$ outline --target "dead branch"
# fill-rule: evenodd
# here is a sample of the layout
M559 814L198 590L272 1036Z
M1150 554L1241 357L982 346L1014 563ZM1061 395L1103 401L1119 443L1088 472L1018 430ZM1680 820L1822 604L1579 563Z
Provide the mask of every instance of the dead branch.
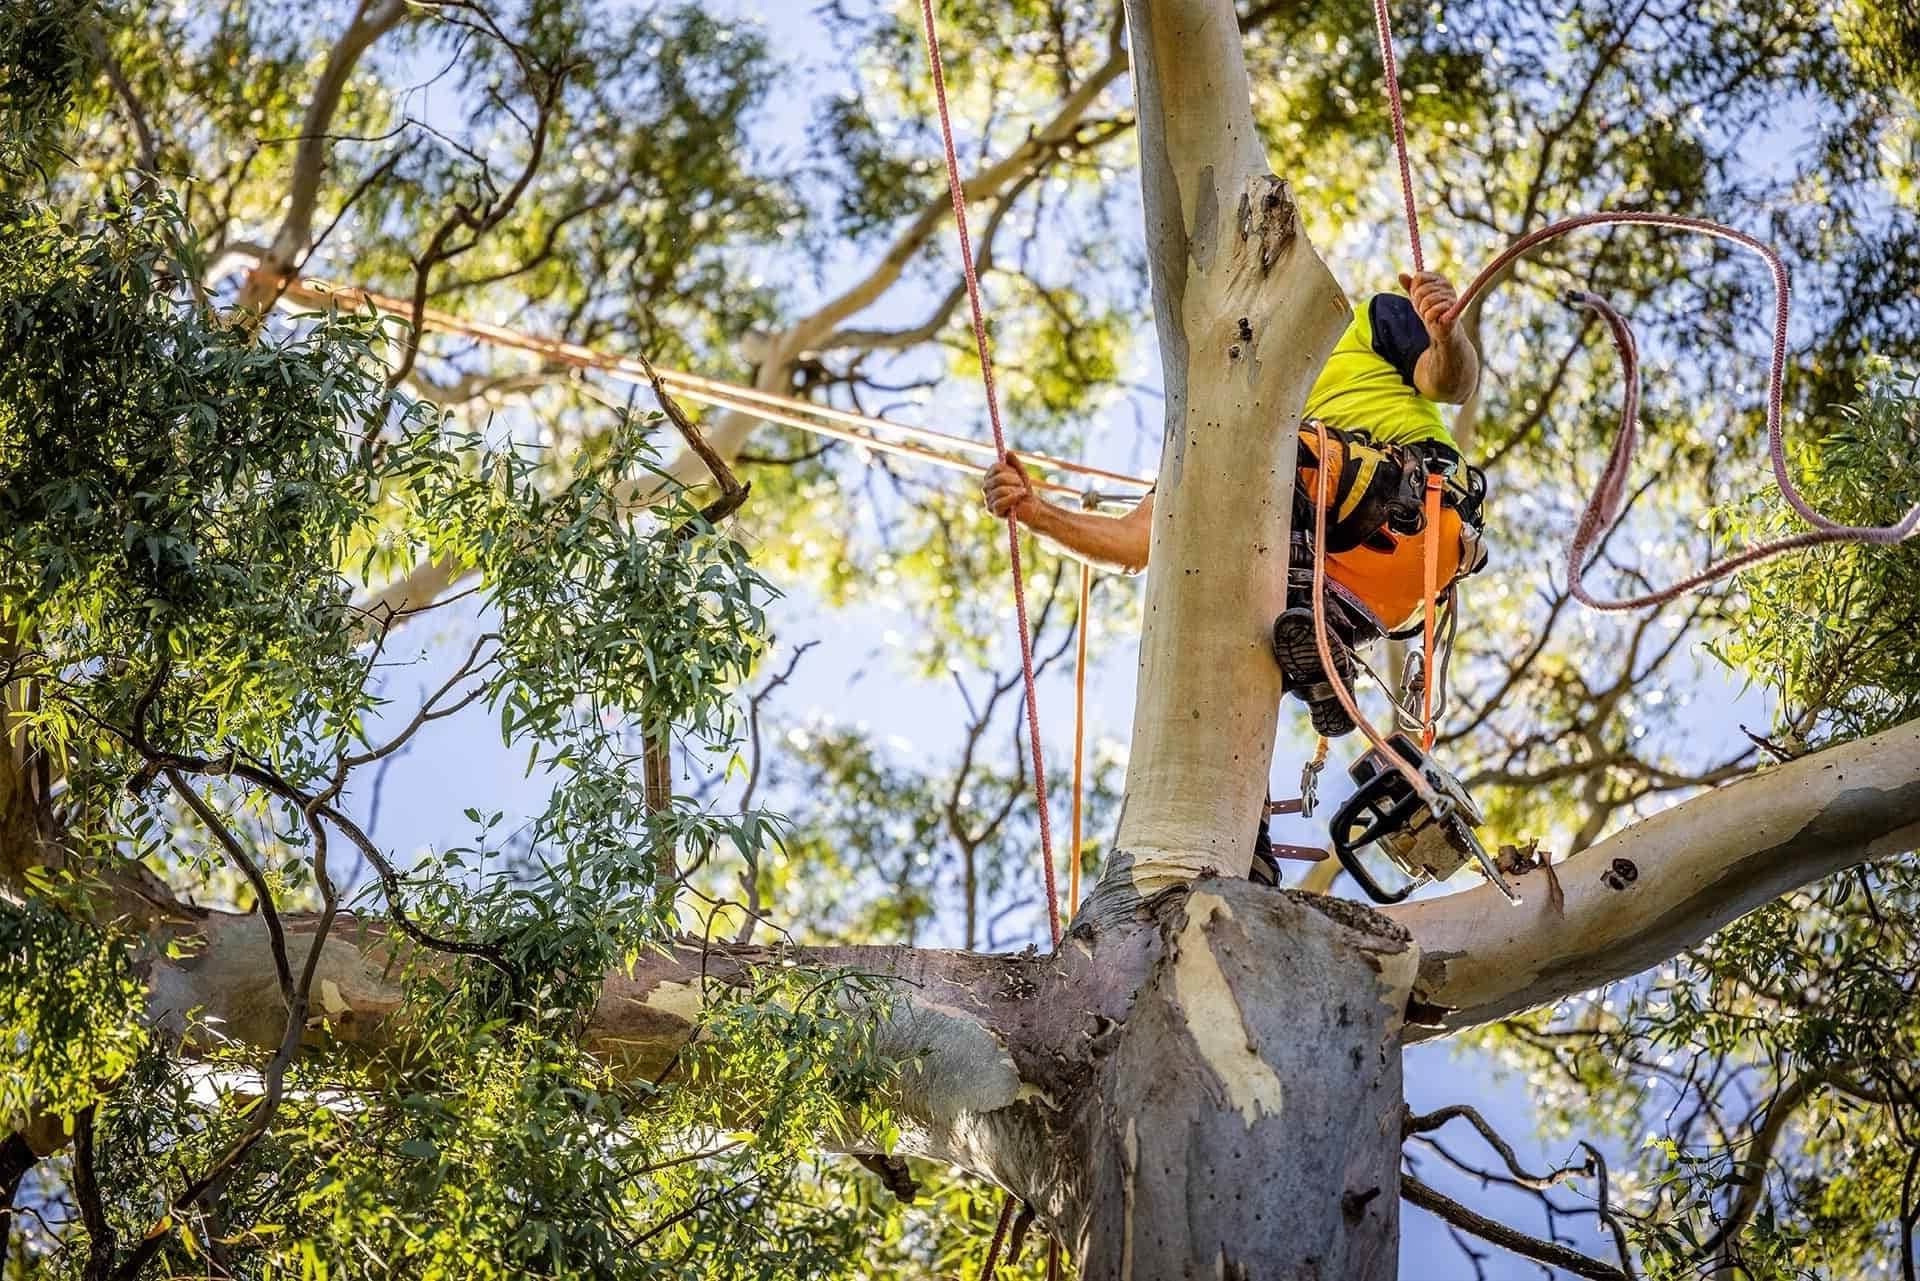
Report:
M1404 1199L1452 1225L1521 1256L1564 1269L1592 1281L1632 1281L1630 1274L1568 1247L1523 1233L1480 1214L1437 1191L1410 1175L1402 1174L1401 1191Z

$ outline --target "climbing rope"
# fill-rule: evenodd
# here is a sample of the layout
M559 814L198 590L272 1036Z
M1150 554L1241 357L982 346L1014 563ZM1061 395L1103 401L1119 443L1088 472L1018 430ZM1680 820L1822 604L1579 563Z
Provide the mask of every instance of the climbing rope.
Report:
M876 451L977 475L980 464L954 454L996 457L1000 452L991 443L659 366L655 370L668 390L681 397ZM493 347L529 353L556 364L602 373L621 380L650 386L650 379L639 360L456 315L431 307L422 310L420 330L467 338ZM283 300L315 307L367 307L411 317L412 302L357 286L342 285L304 277L284 290ZM1022 460L1047 471L1062 472L1146 490L1150 480L1044 454L1027 453ZM1096 503L1137 502L1138 495L1091 491L1044 476L1033 480L1036 489L1084 499L1091 492ZM888 440L887 433L907 440ZM908 441L926 442L927 449Z
M1400 91L1386 0L1374 0L1377 39L1383 62L1385 81L1394 142L1398 158L1399 173L1411 251L1411 258L1415 272L1423 272L1425 268Z
M933 0L920 0L928 59L938 111L948 182L976 347L995 445L1002 458L1010 458L999 413L993 367L967 221L966 202L952 130ZM1048 926L1052 943L1057 950L1062 936L1047 801L1031 643L1024 596L1023 569L1017 518L1009 511L1007 529L1012 584L1022 658L1024 690L1040 832ZM981 1274L983 1281L992 1281L1005 1231L1014 1211L1011 1193L1004 1199L999 1222ZM1077 892L1079 824L1079 742L1082 722L1077 719L1072 881ZM1083 640L1088 583L1083 571L1080 625ZM1083 686L1076 693L1076 715L1083 715ZM1084 646L1077 678L1084 682ZM1057 1269L1057 1255L1049 1260L1050 1273Z
M1091 563L1083 560L1080 567L1075 666L1074 711L1074 737L1069 856L1068 913L1070 917L1078 911L1081 885L1081 856L1083 833L1086 688L1090 615Z
M1595 541L1620 513L1638 434L1639 374L1637 345L1626 320L1602 298L1582 290L1568 294L1566 302L1597 314L1607 326L1619 354L1625 386L1620 423L1607 464L1576 525L1567 559L1570 592L1583 604L1600 611L1628 611L1662 604L1756 563L1790 551L1838 541L1891 546L1920 532L1920 503L1891 526L1857 526L1834 522L1809 504L1791 477L1785 456L1783 406L1791 291L1788 269L1773 247L1738 229L1701 218L1642 211L1603 211L1565 219L1520 237L1482 269L1456 300L1443 319L1452 324L1520 257L1540 245L1586 227L1632 224L1679 230L1730 242L1762 258L1772 275L1775 299L1766 406L1769 459L1776 484L1788 504L1813 529L1755 545L1703 568L1673 584L1632 597L1598 600L1583 585L1585 564ZM1439 798L1412 764L1392 749L1360 711L1332 661L1324 603L1324 506L1317 511L1313 608L1318 652L1341 704L1372 743L1431 807ZM1374 0L1376 25L1414 270L1425 270L1398 77L1386 0ZM1430 700L1422 736L1430 743L1433 732ZM1430 698L1434 677L1429 656L1425 677ZM1433 616L1430 602L1426 618L1430 650ZM1328 501L1324 478L1318 487L1321 505Z
M975 341L995 447L1002 458L1010 459L998 406L993 364L968 228L966 200L953 136L941 54L932 0L920 0L928 59L938 112L947 176ZM1062 938L1040 734L1031 638L1028 625L1018 521L1010 511L1007 520L1007 538L1023 672L1023 679L1045 884L1047 919L1051 941L1056 948Z

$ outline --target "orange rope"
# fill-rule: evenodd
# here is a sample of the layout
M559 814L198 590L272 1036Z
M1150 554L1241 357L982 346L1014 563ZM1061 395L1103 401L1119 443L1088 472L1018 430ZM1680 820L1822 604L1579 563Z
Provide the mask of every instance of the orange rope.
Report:
M1435 644L1438 585L1439 535L1441 512L1442 478L1431 471L1426 478L1423 549L1424 604L1422 688L1422 748L1430 752L1436 737L1434 710L1435 686Z
M1072 779L1068 895L1068 917L1077 912L1080 894L1083 828L1084 749L1086 717L1086 689L1092 572L1090 564L1083 560L1080 570L1075 669L1073 772Z

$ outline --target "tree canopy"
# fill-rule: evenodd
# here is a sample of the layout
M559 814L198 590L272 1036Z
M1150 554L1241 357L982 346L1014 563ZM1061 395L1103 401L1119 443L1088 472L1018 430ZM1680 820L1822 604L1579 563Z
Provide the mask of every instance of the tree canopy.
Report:
M0 653L0 1032L22 1057L1 1088L7 1276L970 1276L996 1208L988 1187L931 1163L891 1163L904 1061L878 1031L901 992L849 951L802 962L796 946L936 945L1001 951L1045 939L1001 538L964 480L724 410L698 419L590 371L434 334L427 307L811 400L970 432L983 417L914 6L839 0L769 26L746 5L364 0L327 4L24 0L0 14ZM1747 261L1666 235L1605 232L1530 257L1468 321L1488 372L1454 431L1491 476L1495 567L1469 584L1439 745L1487 809L1494 843L1534 840L1561 859L1697 792L1920 715L1920 560L1912 548L1816 550L1639 618L1582 614L1555 564L1618 412L1614 357L1563 292L1590 288L1631 314L1652 367L1636 490L1589 572L1618 586L1660 584L1733 542L1792 527L1759 479L1767 296ZM1920 499L1920 27L1900 6L1466 1L1398 15L1409 124L1435 259L1460 274L1547 219L1601 207L1702 213L1776 240L1795 268L1791 462L1817 504L1850 520L1887 521ZM1628 1258L1647 1277L1910 1274L1919 1213L1920 871L1903 855L1793 890L1646 974L1466 1033L1555 1135L1601 1143ZM1017 447L1150 471L1159 409L1127 38L1116 3L958 0L939 6L1010 433ZM1260 140L1351 297L1391 287L1404 253L1368 5L1239 3ZM541 784L525 815L446 780L439 844L418 859L379 838L382 778L444 722L499 739ZM685 1048L658 1062L598 1030L614 974L691 937L767 944L758 962L684 984ZM873 617L899 620L881 679L952 715L938 730L803 717L791 690ZM1062 702L1076 627L1093 626L1096 671L1131 668L1138 584L1101 576L1081 618L1072 570L1043 557L1031 575L1044 701ZM275 1002L223 1024L167 1002L215 912L242 913L270 936ZM398 996L391 1035L321 954L330 935L378 955ZM1101 865L1125 761L1094 745L1083 866ZM276 303L308 275L409 299L397 313ZM1411 1139L1410 1169L1480 1169L1449 1137ZM1545 1236L1594 1205L1548 1189ZM1285 792L1307 743L1285 731L1275 787ZM1001 1274L1041 1275L1035 1248Z

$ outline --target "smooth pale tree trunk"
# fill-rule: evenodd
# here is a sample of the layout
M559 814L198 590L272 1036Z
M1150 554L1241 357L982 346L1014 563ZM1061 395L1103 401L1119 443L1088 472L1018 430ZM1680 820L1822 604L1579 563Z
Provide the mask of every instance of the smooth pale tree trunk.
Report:
M1267 640L1285 597L1290 510L1299 419L1311 384L1351 314L1342 292L1304 237L1289 184L1270 173L1254 127L1237 19L1227 0L1128 0L1153 298L1167 402L1125 801L1110 862L1082 917L1095 930L1157 929L1150 968L1079 1106L1067 1163L1086 1185L1054 1215L1090 1278L1391 1278L1397 1270L1401 1026L1419 955L1407 936L1367 909L1257 889L1244 882L1264 801L1282 681Z

